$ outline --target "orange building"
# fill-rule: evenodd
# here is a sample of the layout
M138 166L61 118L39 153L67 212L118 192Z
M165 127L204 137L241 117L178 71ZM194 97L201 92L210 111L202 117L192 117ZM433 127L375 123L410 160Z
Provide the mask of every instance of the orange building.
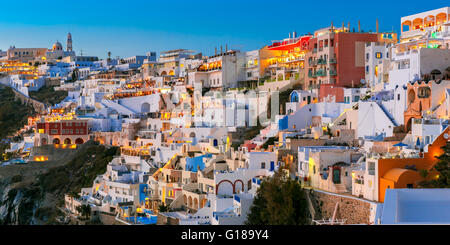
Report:
M450 127L447 127L435 140L432 144L428 145L428 152L423 153L423 157L415 158L410 158L378 159L378 201L384 202L386 189L391 188L391 189L404 188L413 188L417 187L418 183L423 180L419 173L420 170L425 170L429 171L429 178L435 178L439 176L434 172L430 171L439 160L435 157L442 155L444 151L440 148L448 143L450 138L449 135ZM415 170L411 170L408 166L414 166Z

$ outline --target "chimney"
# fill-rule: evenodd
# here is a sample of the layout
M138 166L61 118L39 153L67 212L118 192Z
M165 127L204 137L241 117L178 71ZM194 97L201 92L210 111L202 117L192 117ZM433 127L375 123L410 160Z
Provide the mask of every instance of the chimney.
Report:
M221 44L220 49L220 53L222 56L223 52L223 46Z
M296 38L296 32L294 30L293 34L293 38Z
M348 22L348 26L347 26L349 33L350 31L350 22Z
M377 18L376 21L376 33L379 33L379 23Z
M289 31L289 40L291 37L291 33Z
M331 32L333 32L333 21L331 21Z
M225 51L227 54L228 50L227 44L226 43Z
M344 21L343 23L342 21L342 31L344 31L345 25Z
M217 47L215 47L215 56L217 56Z
M358 19L358 33L362 32L361 31L360 19L359 21Z

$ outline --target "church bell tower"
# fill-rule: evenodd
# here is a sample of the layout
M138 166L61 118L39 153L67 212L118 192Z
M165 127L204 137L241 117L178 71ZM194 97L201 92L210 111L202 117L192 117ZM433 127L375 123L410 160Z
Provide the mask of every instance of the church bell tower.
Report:
M68 33L67 40L67 50L68 52L72 52L72 38L71 33Z

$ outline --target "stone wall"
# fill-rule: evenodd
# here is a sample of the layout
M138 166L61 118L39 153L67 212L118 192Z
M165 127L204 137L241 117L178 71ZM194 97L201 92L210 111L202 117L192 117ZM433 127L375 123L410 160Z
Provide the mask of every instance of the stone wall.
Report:
M14 88L12 89L15 94L16 98L21 101L22 104L28 105L32 105L35 110L36 111L40 113L45 113L47 108L47 106L43 103L41 102L26 96L15 89Z
M315 220L326 219L331 219L333 215L335 209L336 203L339 203L335 219L346 219L345 224L370 224L370 203L365 201L350 197L346 197L342 196L319 192L311 190L310 195L315 211L316 217L314 217Z
M167 216L163 214L159 213L158 212L157 219L157 225L179 225L179 220L176 218Z

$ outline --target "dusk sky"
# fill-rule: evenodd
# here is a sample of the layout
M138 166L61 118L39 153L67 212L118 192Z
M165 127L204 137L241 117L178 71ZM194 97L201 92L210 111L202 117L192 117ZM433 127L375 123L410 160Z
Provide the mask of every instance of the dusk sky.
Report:
M144 55L149 51L161 51L180 48L191 49L209 55L214 53L214 47L227 44L229 48L247 51L260 48L274 40L286 38L289 32L295 31L300 35L328 26L332 20L336 26L341 26L343 21L350 22L351 29L356 28L358 19L364 31L375 30L375 22L378 17L380 24L380 31L400 31L400 17L447 6L449 2L436 0L428 1L411 0L407 2L391 0L367 1L293 1L289 0L279 1L242 1L211 1L118 1L114 0L82 2L78 1L47 1L23 0L19 2L2 0L0 16L0 49L5 50L11 45L22 48L50 48L54 42L60 41L66 49L66 37L68 32L72 33L74 50L79 54L82 49L84 55L92 55L105 58L109 50L115 56L126 57L136 55Z

